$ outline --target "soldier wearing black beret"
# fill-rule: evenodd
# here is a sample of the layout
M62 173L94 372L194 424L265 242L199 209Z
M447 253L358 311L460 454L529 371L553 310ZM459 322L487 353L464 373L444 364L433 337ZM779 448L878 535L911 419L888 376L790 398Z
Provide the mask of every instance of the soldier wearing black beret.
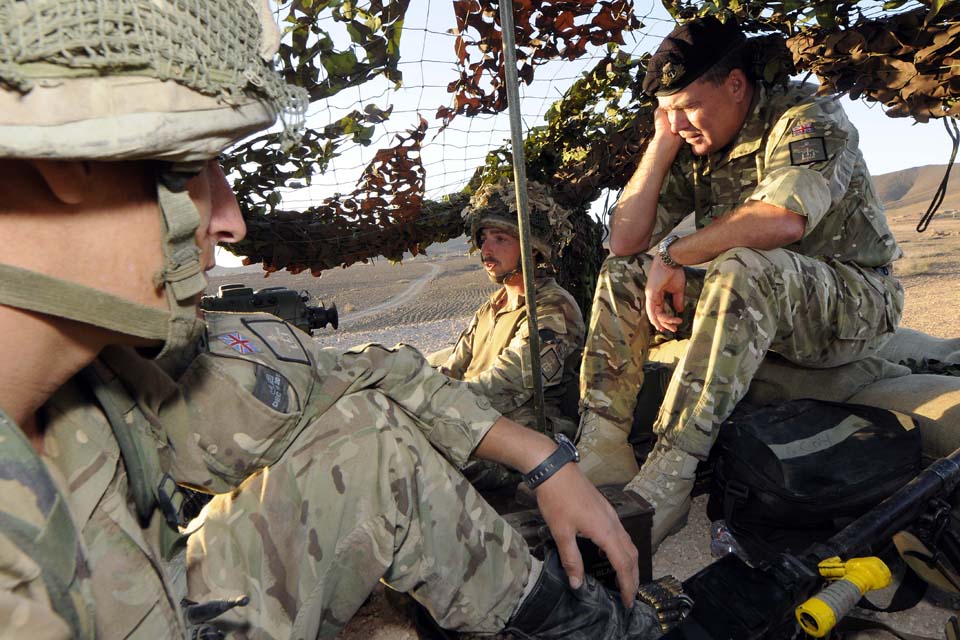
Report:
M900 256L858 145L858 133L834 98L816 96L816 87L799 83L767 88L753 79L751 44L736 23L711 17L682 24L666 37L649 61L642 88L656 98L655 131L611 219L610 252L599 277L581 372L581 465L596 484L621 482L656 506L653 528L654 546L685 523L696 465L710 453L719 425L742 399L768 350L800 366L831 367L858 360L877 351L894 332L902 311L903 291L888 265ZM627 438L651 343L686 337L690 341L674 372L654 427L659 443L639 471ZM691 212L698 230L679 239L671 230Z

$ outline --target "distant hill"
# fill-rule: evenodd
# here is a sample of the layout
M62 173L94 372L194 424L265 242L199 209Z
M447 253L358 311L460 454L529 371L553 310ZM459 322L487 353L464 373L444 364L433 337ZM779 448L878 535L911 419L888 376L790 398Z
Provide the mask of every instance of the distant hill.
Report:
M946 169L946 165L928 165L898 171L873 177L878 192L890 215L920 213L926 210L942 180ZM952 172L946 196L939 210L944 211L960 209L960 167L955 166Z

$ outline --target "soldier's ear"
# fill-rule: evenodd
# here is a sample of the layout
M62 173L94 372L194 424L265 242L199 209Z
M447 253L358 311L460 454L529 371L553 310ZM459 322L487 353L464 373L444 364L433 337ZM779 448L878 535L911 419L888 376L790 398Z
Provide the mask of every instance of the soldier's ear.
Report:
M745 74L741 69L735 68L729 73L727 80L728 85L732 94L739 103L745 98L747 93L748 81Z
M31 161L33 165L43 178L53 196L66 205L75 205L84 201L94 184L94 174L90 163L82 161L40 160Z

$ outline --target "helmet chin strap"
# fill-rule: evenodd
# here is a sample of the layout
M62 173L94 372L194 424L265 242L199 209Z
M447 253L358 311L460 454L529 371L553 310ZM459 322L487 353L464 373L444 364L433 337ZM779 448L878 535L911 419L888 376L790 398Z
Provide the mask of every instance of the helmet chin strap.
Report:
M164 346L157 359L171 361L178 360L192 348L203 333L204 325L197 315L198 296L205 290L207 283L195 238L200 222L199 213L187 190L187 182L202 171L205 163L178 163L166 165L159 175L157 183L158 199L164 234L164 266L154 277L155 284L164 286L170 312L168 322L168 333Z
M192 164L168 165L158 178L158 199L164 237L164 267L154 276L155 283L165 289L169 310L165 311L76 283L9 265L0 264L0 304L63 318L150 340L164 341L164 345L158 357L171 363L193 347L203 332L204 325L196 313L196 298L207 286L194 236L201 218L186 189L186 184L203 166Z

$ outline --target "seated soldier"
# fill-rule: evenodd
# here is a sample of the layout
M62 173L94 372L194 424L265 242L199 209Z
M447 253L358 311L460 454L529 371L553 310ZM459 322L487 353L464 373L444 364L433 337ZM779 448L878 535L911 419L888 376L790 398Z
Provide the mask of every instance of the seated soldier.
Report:
M466 382L466 386L489 401L496 410L524 426L536 429L537 423L529 345L529 334L513 181L504 181L497 185L486 185L479 190L464 213L474 246L479 249L483 266L490 280L502 286L480 307L439 370L449 376ZM552 224L570 226L564 211L552 199L543 185L531 182L528 187L534 258L540 268L535 278L537 315L544 396L546 430L549 435L562 434L573 440L578 424L564 410L564 401L574 394L584 334L582 315L574 298L544 272L563 234L554 234ZM468 466L465 474L478 488L489 489L518 483L519 476L499 465L480 463ZM572 413L576 415L575 398Z
M570 461L574 451L502 417L461 385L433 371L414 349L372 346L343 354L322 350L275 317L218 313L206 327L195 310L217 242L239 240L246 230L224 175L214 158L231 142L273 124L279 110L287 117L286 137L293 140L307 96L285 84L270 62L280 39L266 2L186 2L110 3L51 0L21 4L0 13L0 37L13 46L0 49L0 345L5 362L0 377L0 636L40 638L216 638L222 630L253 638L333 636L381 578L412 594L446 627L492 633L511 627L522 637L647 639L660 636L651 608L632 601L637 587L637 553L609 506ZM532 559L524 542L453 469L473 453L528 473L553 454L556 472L535 486L537 500L560 545L542 564ZM582 573L575 535L595 539L617 567L622 596L608 592ZM189 532L184 570L176 480L219 492Z
M722 23L713 17L691 21L673 30L649 61L643 90L658 97L654 134L611 219L610 250L599 278L581 371L582 437L585 470L596 483L621 481L654 506L653 545L685 524L697 464L708 457L720 425L743 398L768 350L806 367L833 367L863 359L881 348L896 328L903 306L903 290L889 267L900 255L858 145L858 133L834 98L816 96L816 86L798 83L768 88L754 77L750 44L735 22ZM627 440L644 363L653 341L686 336L690 340L673 374L654 427L660 438L639 471ZM688 213L694 213L697 231L681 238L668 234ZM656 246L655 256L643 253Z

